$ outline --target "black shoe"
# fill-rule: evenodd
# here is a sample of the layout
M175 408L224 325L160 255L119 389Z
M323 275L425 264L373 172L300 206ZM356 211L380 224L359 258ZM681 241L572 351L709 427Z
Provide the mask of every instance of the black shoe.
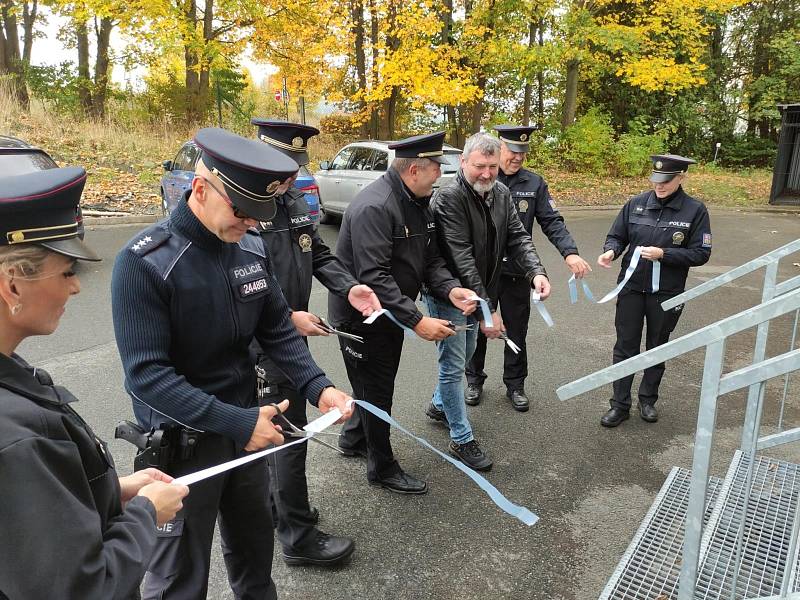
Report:
M605 427L616 427L629 418L629 411L613 407L601 417L601 425Z
M309 540L294 550L283 546L282 556L287 565L302 565L307 564L328 567L338 565L351 556L355 548L354 541L348 537L338 536L333 536L317 530L314 534L310 536Z
M480 404L482 396L483 389L483 385L479 384L468 384L465 394L465 403L470 406L476 406Z
M429 418L440 422L449 427L449 423L447 419L446 415L444 411L440 410L431 402L426 410L426 414Z
M525 412L529 410L529 400L525 394L523 390L513 390L507 393L507 398L511 401L512 407L516 410L520 412Z
M458 444L451 440L448 449L451 455L459 459L465 464L475 470L480 471L486 471L491 469L493 462L485 452L480 447L476 440L472 440L463 444Z
M428 490L426 482L419 480L401 470L396 474L391 476L369 481L370 485L381 487L393 492L400 494L425 494Z
M367 451L365 447L352 447L342 446L340 443L339 448L343 456L353 458L351 457L356 457L367 458Z
M658 413L654 405L650 404L644 404L640 403L639 406L640 415L641 419L649 423L654 423L658 421Z

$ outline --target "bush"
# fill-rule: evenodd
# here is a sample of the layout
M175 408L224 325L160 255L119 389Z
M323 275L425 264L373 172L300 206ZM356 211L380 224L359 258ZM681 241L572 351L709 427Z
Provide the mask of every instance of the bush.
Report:
M772 167L775 161L777 149L777 144L769 139L763 139L750 135L736 137L730 142L721 146L718 157L719 162L725 166L745 166Z
M564 132L560 147L562 159L567 167L573 170L599 175L609 175L609 157L614 150L614 132L610 122L610 116L593 107Z
M320 118L320 130L324 133L335 134L339 134L353 137L357 137L359 133L359 128L353 116L345 113L331 113Z
M620 135L613 154L614 162L612 169L613 174L620 176L627 176L631 177L645 175L651 168L650 155L664 153L666 146L666 132L662 131L651 134L646 133L646 127L643 122L634 120L629 125L629 132L624 134Z

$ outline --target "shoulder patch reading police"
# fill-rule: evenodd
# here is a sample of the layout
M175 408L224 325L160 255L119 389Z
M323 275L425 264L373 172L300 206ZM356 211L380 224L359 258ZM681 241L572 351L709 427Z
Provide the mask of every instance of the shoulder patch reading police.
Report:
M702 237L702 247L707 248L711 248L712 246L712 234L710 233L704 233Z

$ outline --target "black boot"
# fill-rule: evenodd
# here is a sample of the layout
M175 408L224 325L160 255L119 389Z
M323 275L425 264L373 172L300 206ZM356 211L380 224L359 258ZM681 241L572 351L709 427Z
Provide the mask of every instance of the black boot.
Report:
M620 408L612 407L601 418L601 425L609 428L616 427L629 418L629 411Z
M529 410L529 400L525 394L524 390L512 390L507 392L507 397L511 402L512 407L517 411L521 412L525 412Z
M468 384L465 394L465 403L470 406L476 406L480 404L482 396L483 389L483 385L479 384Z
M654 405L650 404L646 404L640 403L639 406L640 415L641 419L649 423L654 423L658 421L658 413Z
M308 540L296 548L290 548L284 547L282 552L284 560L288 565L301 565L308 564L326 567L335 566L348 559L355 549L354 541L347 537L330 535L318 530L311 534Z

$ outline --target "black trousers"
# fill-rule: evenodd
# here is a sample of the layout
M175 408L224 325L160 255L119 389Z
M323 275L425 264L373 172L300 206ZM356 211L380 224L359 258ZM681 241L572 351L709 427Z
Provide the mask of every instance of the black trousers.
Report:
M295 445L267 457L270 477L270 496L278 539L286 550L295 550L317 531L311 516L306 475L307 443ZM270 391L262 400L262 404L278 403L284 399L291 401L289 407L284 414L286 418L300 428L307 426L306 401L288 382L270 383L268 387Z
M347 329L364 338L364 344L339 337L340 346L346 367L354 398L366 401L391 414L395 379L400 361L404 337L403 331L398 327L392 330L375 332L363 329ZM353 416L342 426L339 444L347 448L361 448L367 450L367 476L369 481L392 476L401 470L393 454L390 441L390 426L358 406Z
M645 320L647 324L645 343L647 351L667 342L682 313L683 305L665 312L659 305L676 294L670 293L660 293L654 294L624 289L617 298L615 322L617 338L613 351L613 364L618 363L640 353L641 341ZM658 398L658 389L665 370L663 362L644 370L638 393L639 403L654 405ZM612 402L612 406L628 411L631 406L631 388L634 375L613 382L614 396Z
M273 556L272 520L268 500L268 475L264 459L256 461L192 485L190 493L183 501L183 507L174 520L160 528L156 549L145 577L142 596L146 600L194 600L206 598L207 592L211 550L215 521L219 520L223 554L230 584L237 600L277 600L277 592L270 575ZM172 476L180 476L242 456L244 452L237 452L233 441L215 434L207 434L200 437L194 458L175 463L169 471Z
M502 275L500 282L498 305L505 325L507 336L521 348L519 354L515 354L508 346L504 344L504 361L503 380L509 393L516 390L523 391L528 371L526 340L531 311L530 284L525 277L513 277ZM479 332L475 353L467 365L466 372L467 381L471 384L483 385L488 375L484 370L487 340L483 333Z

